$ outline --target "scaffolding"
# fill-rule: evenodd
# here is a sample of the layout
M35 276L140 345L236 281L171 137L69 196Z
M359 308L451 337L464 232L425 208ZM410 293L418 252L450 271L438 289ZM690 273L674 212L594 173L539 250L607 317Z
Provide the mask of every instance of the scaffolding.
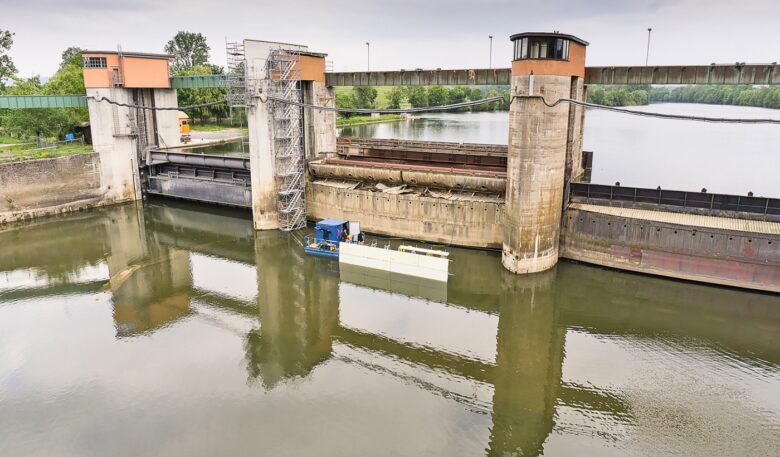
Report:
M302 108L285 102L302 102L302 95L299 65L300 54L297 50L278 48L271 51L266 62L266 77L269 81L269 96L280 101L271 101L269 107L273 124L275 168L277 199L277 209L279 216L279 223L281 231L291 231L300 229L306 226L304 171L305 171L303 138L304 134Z
M245 50L243 42L226 42L227 68L226 91L226 99L231 111L231 117L233 108L245 108L247 103L247 88L245 70L246 66L245 59Z

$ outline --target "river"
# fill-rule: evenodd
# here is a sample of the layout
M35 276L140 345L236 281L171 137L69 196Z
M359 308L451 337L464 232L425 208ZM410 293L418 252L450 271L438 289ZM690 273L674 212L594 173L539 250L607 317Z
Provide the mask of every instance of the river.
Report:
M498 253L452 248L452 279L441 287L339 270L335 262L306 257L292 237L275 231L254 233L247 212L192 204L152 201L139 208L133 204L41 220L0 233L0 455L70 455L89 456L174 455L463 456L486 455L770 455L780 449L780 297L686 283L562 262L553 272L529 277L517 277L501 269Z
M444 286L341 269L332 261L306 257L292 234L254 231L247 211L154 199L143 205L129 204L33 221L0 229L0 456L272 455L277 456L581 456L713 456L777 455L780 444L780 296L663 279L564 262L549 272L522 278L502 269L498 252L451 248L451 280ZM497 115L486 114L433 117L425 123L464 123L445 139L484 142L506 130ZM412 122L360 127L365 130L415 132ZM460 120L472 116L488 119L481 129ZM590 113L590 134L600 113ZM604 146L595 158L603 162Z
M780 126L768 124L722 124L641 117L599 110L587 109L583 149L595 152L591 182L602 184L620 183L627 186L696 191L706 188L709 192L745 195L752 190L756 196L780 197L780 181L777 177L777 167L780 162ZM508 144L508 112L480 112L476 113L458 113L424 114L410 121L343 127L340 135L373 138L389 138L477 143ZM780 119L780 110L746 107L684 104L654 104L630 109L641 111L729 118L765 118Z

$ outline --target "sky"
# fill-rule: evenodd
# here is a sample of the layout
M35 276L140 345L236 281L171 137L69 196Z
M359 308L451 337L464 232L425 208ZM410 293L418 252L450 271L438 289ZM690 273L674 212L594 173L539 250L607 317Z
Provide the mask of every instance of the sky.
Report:
M559 0L486 0L480 1L448 0L298 0L256 1L222 0L0 0L0 29L15 32L14 45L10 53L23 78L36 74L47 77L56 71L62 51L71 45L94 50L115 50L119 44L126 51L162 52L166 42L180 30L204 33L211 48L211 63L225 66L225 42L250 38L306 44L311 51L328 53L336 71L365 71L368 61L366 42L370 42L370 70L390 70L424 68L487 68L490 64L490 34L493 38L492 67L510 67L511 55L510 35L521 32L560 31L588 40L587 66L644 65L649 26L653 28L649 60L651 65L730 63L738 62L763 63L780 61L776 28L780 18L780 0L611 0L589 1Z

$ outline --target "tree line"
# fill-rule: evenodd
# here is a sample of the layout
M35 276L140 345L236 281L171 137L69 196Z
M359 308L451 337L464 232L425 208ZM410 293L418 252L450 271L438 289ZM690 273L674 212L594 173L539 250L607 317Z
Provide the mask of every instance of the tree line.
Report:
M409 108L423 108L447 105L469 101L475 101L491 97L500 96L504 98L499 101L459 109L458 111L485 111L508 110L510 98L508 86L485 86L479 87L457 86L450 87L444 86L402 86L389 88L383 87L379 89L372 87L355 86L351 90L337 91L336 96L336 104L338 108L357 109L386 108L390 109ZM340 113L345 117L350 117L351 113ZM383 93L380 99L380 89Z
M687 103L744 106L780 109L780 87L765 86L727 85L695 85L697 86L663 87L639 86L589 86L588 91L588 102L609 106L622 106L645 105L652 103Z
M44 83L39 76L24 78L18 76L17 68L8 54L14 43L14 34L6 30L0 30L0 95L85 95L81 54L83 50L77 47L70 47L63 51L60 64L56 73ZM16 110L0 109L0 136L61 138L67 133L76 131L80 125L88 120L88 112L86 108L20 109ZM224 74L224 68L209 63L209 48L204 35L180 30L164 47L164 51L175 56L171 68L172 75L201 75ZM192 105L224 100L225 96L225 88L204 88L202 89L179 89L177 94L180 106ZM216 105L209 107L192 110L189 115L202 123L213 119L218 123L229 117L229 111L226 105Z

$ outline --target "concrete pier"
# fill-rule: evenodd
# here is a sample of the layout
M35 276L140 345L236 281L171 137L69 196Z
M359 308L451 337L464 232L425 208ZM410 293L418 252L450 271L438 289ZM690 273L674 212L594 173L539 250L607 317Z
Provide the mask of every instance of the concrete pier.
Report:
M515 58L513 62L511 93L513 97L510 112L507 169L506 206L502 255L502 265L517 274L533 273L549 269L557 263L561 214L566 176L575 172L581 175L580 166L574 172L572 164L576 157L581 157L581 121L568 105L563 104L553 107L546 106L542 98L550 104L562 98L583 96L581 79L584 74L585 48L587 43L575 37L555 33L551 34L520 34L512 37L515 47Z
M256 230L265 230L276 229L280 226L276 207L275 163L272 130L272 122L269 104L261 102L260 97L265 98L269 91L270 80L259 80L246 111L248 128L251 176L253 225Z

